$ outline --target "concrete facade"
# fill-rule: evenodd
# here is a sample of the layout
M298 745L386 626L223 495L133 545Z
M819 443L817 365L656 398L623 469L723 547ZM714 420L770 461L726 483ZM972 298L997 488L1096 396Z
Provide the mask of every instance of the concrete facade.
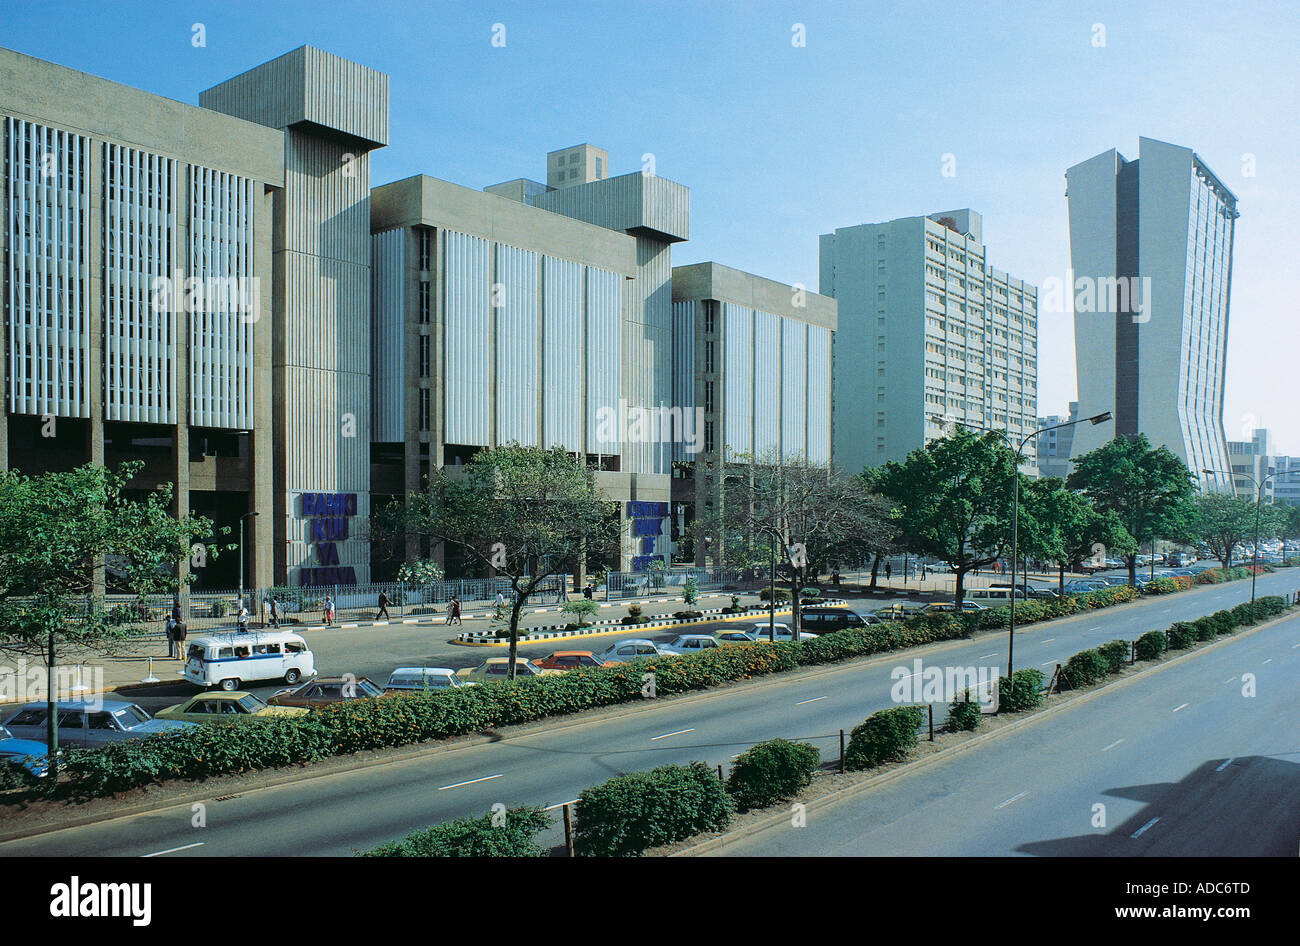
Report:
M6 379L6 409L0 413L0 465L32 473L68 469L87 462L115 466L129 458L146 462L130 486L143 491L170 481L177 514L204 513L237 537L239 517L251 514L244 550L246 582L265 586L273 580L274 467L269 359L272 343L272 231L274 196L286 183L281 134L230 116L166 99L8 50L0 49L0 114L4 121L6 167L0 208L5 314L0 354ZM199 585L233 587L238 581L239 554L227 554L196 575ZM237 280L246 294L224 299L185 291L189 280Z
M1071 471L1071 449L1075 427L1065 427L1060 429L1039 433L1036 438L1036 447L1038 475L1044 477L1066 478ZM1038 418L1037 425L1040 430L1079 420L1078 402L1070 402L1068 416L1053 415Z
M907 453L951 432L953 426L1004 430L1014 443L1033 430L1037 416L1037 288L987 264L980 214L967 209L844 228L820 236L820 290L838 301L839 324L833 351L833 451L838 465L853 472L906 458ZM1034 476L1037 462L1032 454L1022 469Z
M1072 288L1080 410L1083 417L1112 410L1115 425L1077 428L1073 446L1075 457L1102 445L1114 436L1145 434L1155 446L1166 446L1186 463L1205 489L1232 490L1230 477L1201 473L1205 468L1226 471L1229 465L1222 417L1233 237L1237 214L1235 197L1192 150L1147 138L1139 138L1139 159L1129 161L1112 148L1066 171L1073 284Z

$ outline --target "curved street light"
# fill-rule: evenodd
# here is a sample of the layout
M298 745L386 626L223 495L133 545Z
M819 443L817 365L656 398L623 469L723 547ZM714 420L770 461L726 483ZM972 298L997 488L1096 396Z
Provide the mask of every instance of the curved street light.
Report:
M1019 462L1014 462L1013 467L1013 536L1011 568L1011 583L1007 678L1010 680L1013 670L1016 594L1017 590L1016 573L1018 558L1018 507L1019 485ZM1019 441L1015 453L1016 460L1019 460L1020 453L1029 439L1050 431L1074 426L1085 421L1094 426L1113 419L1110 410L1096 415L1042 428L1032 431ZM1025 581L1027 595L1027 573Z

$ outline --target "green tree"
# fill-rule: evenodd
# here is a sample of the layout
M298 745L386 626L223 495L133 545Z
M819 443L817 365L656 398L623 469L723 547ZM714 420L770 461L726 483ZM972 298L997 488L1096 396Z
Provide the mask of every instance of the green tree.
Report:
M868 535L855 537L847 543L842 552L842 557L859 560L871 560L871 567L869 588L873 590L877 589L879 572L885 557L901 549L898 543L901 528L899 522L901 512L893 501L883 495L884 469L868 467L858 474L867 493L881 496L882 507L878 528Z
M176 593L190 578L180 566L200 539L213 534L211 521L201 517L175 518L169 511L172 498L171 483L158 488L141 500L125 496L126 485L145 464L132 460L113 471L97 465L30 476L11 470L0 474L0 650L42 657L47 671L49 779L57 780L56 671L59 647L65 645L111 651L114 645L138 635L139 627L104 608L103 585L104 564L110 563L129 592L138 595ZM220 548L210 545L205 553L215 558Z
M1225 569L1231 567L1233 550L1253 537L1256 523L1256 502L1223 493L1204 493L1194 499L1194 511L1187 521L1183 533L1177 538L1186 544L1209 548ZM1272 529L1264 529L1265 535ZM1270 517L1269 526L1273 524Z
M422 559L404 563L398 568L396 576L398 581L408 583L423 584L441 581L444 576L444 570L436 561Z
M1193 477L1183 462L1163 446L1154 450L1144 434L1131 438L1122 436L1076 459L1066 484L1088 496L1100 512L1113 511L1138 546L1123 556L1128 568L1130 584L1136 584L1136 549L1158 540L1184 534L1195 509Z
M969 572L997 561L1010 547L1013 475L1019 475L1004 435L993 431L980 435L959 427L950 437L934 440L911 452L904 461L885 464L882 481L885 495L899 507L900 542L911 551L936 558L952 567L956 578L955 604L960 609L964 596L964 579Z
M599 606L595 601L582 597L568 602L561 607L560 612L573 615L578 618L578 627L586 626L586 618L593 616L599 612Z
M1022 508L1029 506L1029 515L1022 519L1022 531L1027 518L1029 523L1031 555L1055 563L1058 568L1058 592L1064 594L1065 572L1098 552L1125 555L1137 552L1137 544L1114 511L1099 511L1085 495L1068 488L1061 478L1047 477L1032 482L1022 492ZM1021 541L1025 542L1023 531Z
M464 557L508 579L515 595L509 609L510 677L515 675L520 616L530 597L554 577L575 570L587 555L618 554L620 535L616 504L607 501L597 488L593 471L560 449L550 451L513 444L481 451L454 473L436 469L426 490L410 494L405 504L396 501L383 510L378 527L382 533L399 534L403 532L457 549Z
M800 590L834 550L853 540L874 541L886 512L882 499L869 493L859 477L847 476L825 464L808 463L797 457L779 458L770 453L756 458L737 456L724 463L712 462L698 465L696 475L705 481L707 491L715 497L715 503L694 521L698 537L711 540L730 566L768 569L773 541L777 547L777 576L789 582L792 604L792 633L797 635L801 622Z

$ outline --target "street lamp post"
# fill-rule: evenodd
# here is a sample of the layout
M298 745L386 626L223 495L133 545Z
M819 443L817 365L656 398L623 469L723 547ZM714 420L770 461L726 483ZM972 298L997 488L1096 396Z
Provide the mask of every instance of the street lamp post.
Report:
M1087 420L1093 427L1112 419L1111 412L1107 411L1097 415L1034 430L1021 439L1016 449L1013 465L1013 539L1011 561L1011 582L1007 677L1009 681L1013 672L1016 599L1017 595L1016 574L1018 559L1018 527L1019 459L1020 453L1029 439L1050 431L1074 426ZM1025 579L1027 590L1027 573Z
M1209 468L1203 468L1202 472L1216 476L1228 476L1231 483L1231 476L1240 475L1246 477L1257 488L1257 495L1252 558L1251 603L1254 603L1256 595L1256 582L1257 572L1255 567L1258 563L1259 555L1259 532L1263 490L1269 479L1280 474L1278 471L1265 475L1261 480L1257 481L1247 474L1226 473ZM1280 471L1283 476L1294 471ZM1285 559L1285 542L1283 548L1283 556ZM1231 549L1228 553L1230 561L1231 555Z

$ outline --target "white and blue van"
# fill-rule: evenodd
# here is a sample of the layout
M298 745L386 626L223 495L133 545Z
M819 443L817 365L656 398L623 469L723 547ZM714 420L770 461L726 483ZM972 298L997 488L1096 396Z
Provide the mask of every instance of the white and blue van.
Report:
M231 633L191 639L182 676L188 681L204 687L218 686L225 691L234 691L247 681L280 680L291 686L316 675L313 655L304 639L296 632L270 630L257 632Z

